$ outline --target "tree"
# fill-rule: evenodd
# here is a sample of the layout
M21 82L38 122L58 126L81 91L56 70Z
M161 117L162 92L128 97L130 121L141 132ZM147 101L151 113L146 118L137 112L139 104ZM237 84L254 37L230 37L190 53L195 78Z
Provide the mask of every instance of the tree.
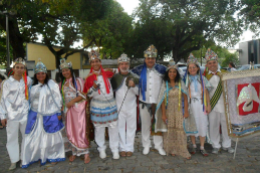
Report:
M158 49L160 57L161 56L168 54L172 51L172 57L177 63L181 58L186 59L190 52L201 48L203 42L210 39L215 41L227 43L229 45L233 45L239 41L239 36L243 30L238 26L241 26L241 20L236 20L233 16L237 9L237 5L235 0L218 0L214 1L206 0L140 0L140 5L135 13L135 17L139 19L135 25L134 34L133 34L136 39L133 43L132 47L133 49L128 51L137 51L139 57L142 53L150 44L154 44Z

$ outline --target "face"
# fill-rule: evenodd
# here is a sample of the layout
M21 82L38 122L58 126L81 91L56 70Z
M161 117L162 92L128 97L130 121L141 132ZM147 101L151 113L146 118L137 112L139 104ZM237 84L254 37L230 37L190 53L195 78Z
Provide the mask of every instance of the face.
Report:
M25 65L18 63L20 64L16 64L13 68L14 74L20 77L24 74L25 70Z
M207 66L209 70L213 72L217 72L218 68L218 62L215 60L211 60L207 62Z
M44 81L46 78L46 73L42 72L40 72L36 74L37 81L38 80L40 83L44 83Z
M175 79L177 75L177 70L175 69L170 69L168 73L168 76L170 80L175 80Z
M199 69L196 64L189 64L188 67L188 71L190 75L195 76L198 72Z
M227 65L230 67L228 68L232 68L231 64Z
M146 66L149 68L151 68L155 65L156 59L154 58L148 58L150 57L146 58L145 59Z
M94 69L93 70L97 71L100 70L101 61L99 59L95 59L93 60L92 60L90 64L92 65L90 66Z
M121 62L119 65L120 72L123 74L128 74L129 68L129 63L127 62Z
M63 78L70 79L72 75L71 76L71 72L70 69L66 68L64 69L62 69L62 75L65 77Z

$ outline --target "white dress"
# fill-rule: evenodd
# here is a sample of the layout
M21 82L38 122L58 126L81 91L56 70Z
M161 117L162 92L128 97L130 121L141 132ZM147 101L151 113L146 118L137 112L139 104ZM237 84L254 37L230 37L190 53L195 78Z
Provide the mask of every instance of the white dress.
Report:
M47 85L41 86L42 84L33 85L30 91L30 97L31 109L28 118L24 143L22 160L22 168L27 168L31 164L35 162L41 161L42 166L47 162L57 162L65 160L65 154L62 136L60 132L64 126L58 119L57 116L60 115L61 102L61 98L58 85L50 79L48 83L49 87L48 89ZM35 121L30 118L31 113L34 113L36 119ZM52 128L53 124L57 124L58 121L59 126L54 126L57 128ZM50 118L52 116L53 120L46 121L46 119ZM45 125L48 123L48 127Z

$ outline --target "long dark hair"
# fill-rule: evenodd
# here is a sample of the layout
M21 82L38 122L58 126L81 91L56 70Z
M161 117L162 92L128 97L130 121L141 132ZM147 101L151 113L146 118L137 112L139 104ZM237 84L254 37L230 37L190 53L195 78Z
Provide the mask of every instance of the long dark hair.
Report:
M231 62L228 64L232 66L231 67L235 68L235 64L232 62Z
M200 70L200 66L198 64L194 63L198 69L197 74L199 74ZM187 72L189 75L189 70L188 72L189 66L191 64L187 65Z
M168 81L170 81L168 74L169 74L170 68L169 70L165 72L163 79L165 82ZM175 79L174 78L175 83L179 82L181 78L181 77L178 70L176 69L175 69L177 73L177 75Z
M38 84L38 80L36 76L37 74L38 73L34 74L33 81L32 87L33 86ZM46 72L46 77L43 84L44 86L46 84L47 85L50 78L49 77L47 73Z

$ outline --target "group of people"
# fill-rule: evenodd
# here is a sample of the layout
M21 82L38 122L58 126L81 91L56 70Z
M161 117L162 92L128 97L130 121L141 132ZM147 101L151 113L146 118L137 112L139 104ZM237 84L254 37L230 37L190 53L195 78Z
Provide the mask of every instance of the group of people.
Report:
M200 153L204 156L209 156L204 147L205 140L208 135L213 147L212 153L218 154L221 147L230 153L234 152L228 135L224 110L224 103L220 75L223 71L218 68L218 55L209 49L206 53L207 66L208 70L202 74L196 58L191 54L188 58L187 65L187 72L182 80L178 71L178 67L174 62L170 62L168 67L156 63L157 50L152 44L144 53L144 63L130 70L130 60L125 53L118 58L118 73L110 69L103 69L98 52L90 51L89 60L91 67L90 72L85 81L74 76L71 63L67 63L65 59L61 59L60 67L61 73L61 83L57 83L48 77L46 67L40 60L35 66L33 82L25 73L26 65L22 58L17 58L14 63L13 74L1 84L0 116L2 124L7 128L7 148L11 163L10 170L17 168L15 163L21 160L21 168L27 168L30 164L40 161L42 165L49 161L53 164L65 160L65 152L72 151L69 161L73 162L77 156L84 155L84 163L90 163L89 150L90 143L88 130L89 120L86 113L89 104L90 120L94 127L94 139L98 147L100 159L106 159L105 129L108 128L109 145L113 155L113 160L122 157L132 157L134 150L134 144L137 125L137 109L138 105L141 123L141 132L143 151L144 156L149 154L151 145L150 136L152 135L154 147L160 155L172 154L172 156L179 155L187 159L191 159L191 155L197 152L196 137L199 136L200 146ZM18 135L20 129L22 136L21 155L19 151ZM192 143L191 152L187 150L187 136L190 136ZM222 146L220 142L220 125L222 134Z

